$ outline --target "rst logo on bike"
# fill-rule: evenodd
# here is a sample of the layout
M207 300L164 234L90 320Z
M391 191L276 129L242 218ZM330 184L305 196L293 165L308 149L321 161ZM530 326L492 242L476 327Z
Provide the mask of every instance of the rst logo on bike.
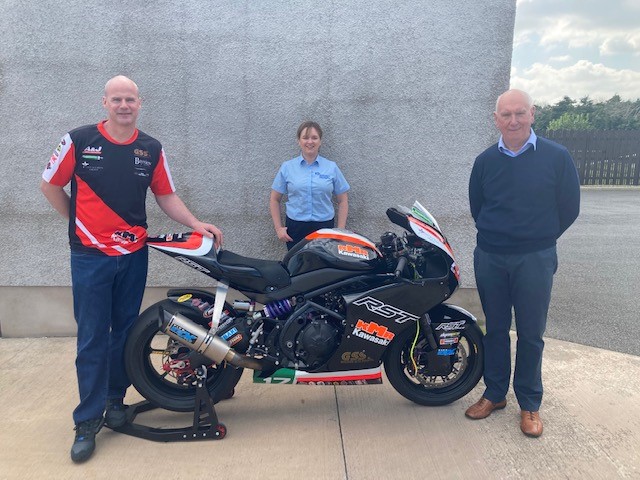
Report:
M203 273L207 274L211 273L210 270L209 270L205 268L193 261L185 257L180 256L176 256L175 259Z
M337 246L339 255L348 256L357 258L367 260L369 259L369 255L366 249L355 245L341 245L343 244Z
M457 321L438 324L435 330L441 330L448 331L464 329L466 322L465 320L460 320L462 321Z
M369 296L353 301L353 305L364 306L371 312L388 319L394 319L396 323L404 323L409 320L417 321L418 317L381 301Z
M389 344L392 339L394 338L395 334L389 331L387 327L379 325L374 322L365 322L359 319L353 331L353 335L371 342L385 346Z

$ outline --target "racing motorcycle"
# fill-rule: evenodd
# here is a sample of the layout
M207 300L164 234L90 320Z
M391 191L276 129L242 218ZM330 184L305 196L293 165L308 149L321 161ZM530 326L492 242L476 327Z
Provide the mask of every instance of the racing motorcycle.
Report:
M411 207L389 208L386 213L390 221L403 229L403 233L385 232L376 243L356 233L338 229L320 229L294 246L281 261L248 258L214 246L213 240L194 232L149 238L147 245L216 280L215 293L195 288L170 289L166 298L145 310L131 329L125 349L125 362L132 384L151 405L174 411L192 411L196 402L196 385L206 389L213 403L230 396L245 369L253 370L254 382L315 385L358 385L382 383L382 365L390 383L399 394L418 404L433 406L451 403L469 393L481 378L483 367L483 335L473 315L461 308L445 302L459 286L459 271L450 246L434 217L418 201ZM244 294L241 300L230 300L229 288Z

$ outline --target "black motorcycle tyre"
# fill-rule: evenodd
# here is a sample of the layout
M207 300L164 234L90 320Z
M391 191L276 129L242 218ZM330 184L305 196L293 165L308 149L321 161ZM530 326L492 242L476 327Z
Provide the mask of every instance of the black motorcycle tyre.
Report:
M186 307L182 307L169 300L163 300L146 309L139 317L129 333L125 347L124 358L127 373L132 384L141 395L152 404L161 408L178 412L184 412L193 411L195 407L195 386L183 386L166 381L152 364L150 360L151 342L159 332L159 306L173 313L179 313L206 327L206 319ZM228 397L240 379L243 369L234 367L225 363L214 368L209 368L206 384L207 389L214 403Z
M429 388L410 379L410 374L405 368L403 360L415 337L415 328L408 328L398 334L389 346L384 358L384 368L389 381L396 391L406 398L418 404L428 406L437 406L449 404L465 396L476 386L483 374L483 367L484 349L482 340L483 334L477 324L470 324L461 333L461 340L465 339L470 347L467 353L469 363L462 375L451 384L442 388ZM425 339L420 333L419 341Z

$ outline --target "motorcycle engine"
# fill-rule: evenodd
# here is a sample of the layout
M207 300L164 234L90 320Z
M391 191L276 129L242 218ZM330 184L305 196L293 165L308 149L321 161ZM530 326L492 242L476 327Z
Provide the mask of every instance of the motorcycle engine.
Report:
M280 345L284 354L295 363L304 368L313 369L317 368L326 362L337 347L340 337L340 330L335 319L321 312L312 311L306 313L290 324L280 335Z

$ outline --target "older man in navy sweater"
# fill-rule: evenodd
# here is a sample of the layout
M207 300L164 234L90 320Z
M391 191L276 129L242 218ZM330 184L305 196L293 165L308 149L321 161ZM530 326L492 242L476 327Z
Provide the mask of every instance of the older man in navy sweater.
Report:
M513 386L521 411L520 428L525 435L535 437L542 435L543 426L539 413L543 393L541 367L544 343L543 338L552 288L553 276L557 268L556 241L578 216L580 195L579 180L572 158L566 148L549 140L536 136L531 127L534 121L535 108L529 95L520 90L509 90L498 98L494 115L495 124L501 133L500 140L477 157L471 173L469 188L470 209L477 228L477 246L474 252L474 265L476 281L486 320L484 381L486 388L482 398L465 412L470 419L485 419L492 411L505 407L511 372L510 339L509 332L512 321L512 309L515 314L517 345Z

